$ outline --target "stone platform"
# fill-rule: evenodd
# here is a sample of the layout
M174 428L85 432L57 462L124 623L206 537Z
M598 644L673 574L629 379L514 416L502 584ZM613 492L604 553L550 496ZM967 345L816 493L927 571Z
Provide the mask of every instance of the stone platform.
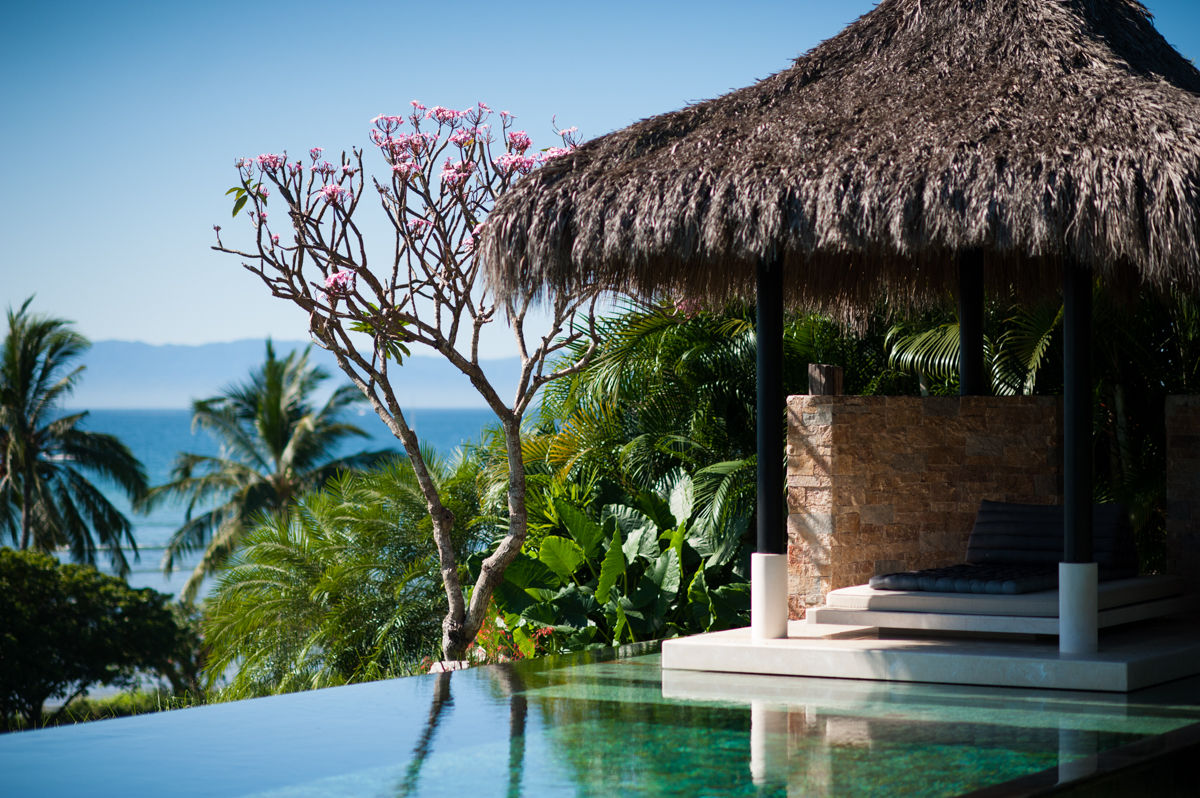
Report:
M1056 638L983 638L915 635L889 636L876 628L789 621L787 639L752 640L749 628L724 631L665 641L662 645L663 670L681 670L1052 689L1127 692L1200 673L1200 624L1195 616L1164 618L1102 631L1098 653L1087 655L1061 655Z

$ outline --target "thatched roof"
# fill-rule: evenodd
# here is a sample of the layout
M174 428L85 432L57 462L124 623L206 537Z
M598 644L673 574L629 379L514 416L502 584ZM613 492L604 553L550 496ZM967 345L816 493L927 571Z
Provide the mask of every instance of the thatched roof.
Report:
M746 89L637 123L597 139L530 174L498 201L480 245L493 283L502 293L520 286L561 290L593 282L641 294L678 293L717 301L753 294L756 265L763 259L782 258L790 299L843 307L880 300L929 299L956 282L954 253L981 247L991 282L1025 286L1057 279L1064 261L1086 262L1107 279L1131 278L1193 290L1200 286L1200 72L1162 39L1142 5L1132 0L883 0L876 8L784 70Z

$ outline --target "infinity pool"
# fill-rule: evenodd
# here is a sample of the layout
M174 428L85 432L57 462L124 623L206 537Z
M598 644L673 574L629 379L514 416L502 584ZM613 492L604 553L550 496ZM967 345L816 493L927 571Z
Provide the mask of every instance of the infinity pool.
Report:
M0 736L0 796L612 796L793 796L956 795L1039 773L1051 783L1084 776L1103 752L1200 722L1200 680L1189 680L1129 696L661 671L658 654L626 649L619 652L501 665Z

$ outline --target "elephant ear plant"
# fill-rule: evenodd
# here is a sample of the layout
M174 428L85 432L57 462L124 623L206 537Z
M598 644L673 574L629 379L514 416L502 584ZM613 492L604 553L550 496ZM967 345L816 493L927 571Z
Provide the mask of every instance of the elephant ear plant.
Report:
M597 519L561 496L551 499L560 528L531 544L511 563L493 596L497 624L509 632L522 652L551 651L576 650L594 645L611 645L733 627L749 623L749 586L744 572L744 546L727 543L741 538L749 519L736 518L731 528L717 529L693 509L693 481L686 473L678 469L666 475L651 490L629 498L626 503L604 505Z

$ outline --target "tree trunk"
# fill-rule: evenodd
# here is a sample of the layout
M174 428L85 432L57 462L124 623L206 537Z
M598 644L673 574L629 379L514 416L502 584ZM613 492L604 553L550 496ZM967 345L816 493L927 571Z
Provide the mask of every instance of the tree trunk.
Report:
M508 500L509 516L509 532L494 552L483 561L479 576L472 590L469 608L461 625L452 630L444 623L443 649L445 658L453 660L463 659L485 620L493 592L503 578L504 571L520 552L527 535L526 486L520 434L520 415L512 412L500 416L505 438L509 478Z
M31 504L33 499L32 480L27 472L23 480L22 489L21 523L21 537L20 550L28 550L31 544L32 522Z

